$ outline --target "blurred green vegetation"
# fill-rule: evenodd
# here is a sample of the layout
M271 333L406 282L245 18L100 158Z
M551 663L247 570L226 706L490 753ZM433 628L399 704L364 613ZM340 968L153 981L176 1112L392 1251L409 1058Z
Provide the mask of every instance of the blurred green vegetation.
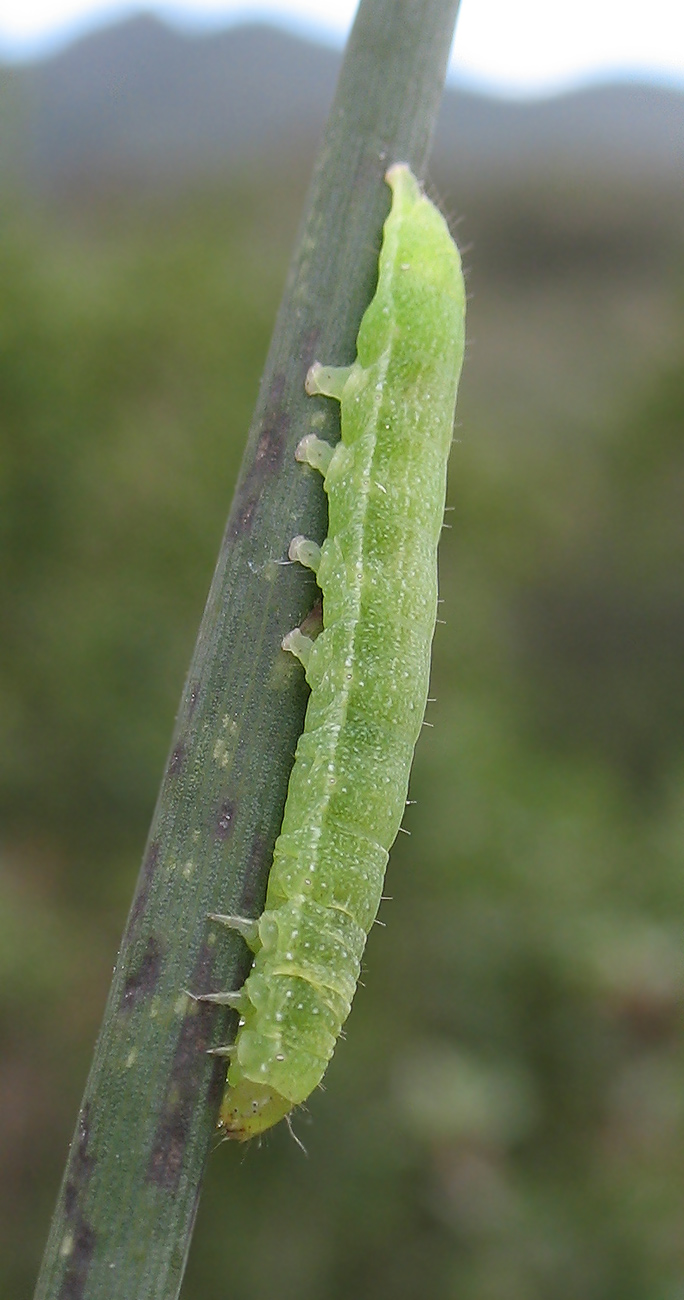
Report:
M393 852L381 922L369 940L366 977L324 1087L294 1123L308 1160L283 1128L247 1151L223 1146L212 1157L183 1296L337 1300L391 1295L398 1300L674 1300L684 1294L684 1076L683 1072L684 592L684 319L676 276L682 249L664 219L670 200L604 179L468 188L439 177L447 211L465 213L461 242L472 242L470 341L440 566L445 625L437 628L431 705L415 768L407 828ZM6 201L0 238L0 574L4 626L0 654L0 1004L1 1294L30 1295L166 752L172 721L223 528L300 206L305 165L237 175L226 187L148 195L118 185L45 205Z

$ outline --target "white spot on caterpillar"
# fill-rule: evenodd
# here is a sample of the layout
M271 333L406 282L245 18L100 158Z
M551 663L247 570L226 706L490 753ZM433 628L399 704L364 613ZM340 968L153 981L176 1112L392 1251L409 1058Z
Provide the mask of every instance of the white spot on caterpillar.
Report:
M74 1239L73 1234L67 1233L63 1238L59 1248L59 1254L61 1258L68 1258L73 1251L74 1245Z
M137 1048L133 1047L128 1054L125 1061L125 1068L130 1069L136 1061L138 1054Z

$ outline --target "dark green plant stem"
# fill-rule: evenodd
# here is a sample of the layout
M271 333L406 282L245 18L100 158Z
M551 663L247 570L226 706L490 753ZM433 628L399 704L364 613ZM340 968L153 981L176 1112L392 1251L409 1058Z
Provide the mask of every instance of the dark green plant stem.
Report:
M304 376L313 359L340 365L352 362L360 318L373 292L382 224L390 204L383 173L393 161L407 161L419 176L424 168L444 77L459 0L361 0L308 198L305 215L273 337L231 513L176 723L172 746L46 1250L35 1300L170 1300L180 1289L204 1167L213 1136L226 1067L205 1050L234 1036L235 1014L190 1000L185 993L239 988L251 962L242 939L209 923L207 913L217 911L259 915L307 696L301 669L279 646L283 634L302 621L317 597L313 579L301 566L284 564L290 538L298 532L322 540L326 530L321 479L294 462L294 446L318 414L317 433L337 438L335 404L305 397Z

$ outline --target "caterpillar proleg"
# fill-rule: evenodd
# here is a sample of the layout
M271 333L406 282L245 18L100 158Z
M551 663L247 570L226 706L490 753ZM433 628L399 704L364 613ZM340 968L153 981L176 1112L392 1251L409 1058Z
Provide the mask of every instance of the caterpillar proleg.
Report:
M315 641L296 628L285 637L282 646L303 661L311 694L290 780L281 833L276 843L264 911L256 926L233 917L215 918L239 929L255 954L252 971L237 998L241 1021L230 1063L219 1123L227 1135L244 1141L273 1125L309 1096L322 1078L354 997L366 937L378 911L388 854L403 816L414 747L424 718L437 605L437 547L443 520L447 466L464 344L465 294L458 251L441 214L423 193L407 165L397 163L385 175L394 196L383 234L377 289L360 325L355 363L345 369L314 364L307 377L306 390L341 402L341 441L334 449L309 433L298 444L296 458L322 473L329 504L329 533L322 547L299 536L290 545L290 558L315 570L323 596L323 630Z

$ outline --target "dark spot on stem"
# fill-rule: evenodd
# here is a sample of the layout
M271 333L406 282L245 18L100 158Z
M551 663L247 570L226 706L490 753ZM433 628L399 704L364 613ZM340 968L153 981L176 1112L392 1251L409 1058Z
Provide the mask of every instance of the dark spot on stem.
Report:
M145 909L149 894L151 883L160 857L160 844L154 840L148 847L141 866L135 894L127 924L125 938L127 940Z
M306 376L311 365L316 361L322 361L325 365L325 359L320 358L316 354L321 331L320 325L313 325L303 333L300 340L299 351L302 362L302 385L303 387Z
M126 979L121 1002L121 1011L128 1011L153 993L157 985L160 975L162 960L162 953L160 944L154 936L149 936L146 948L139 965Z
M218 811L215 824L215 835L220 840L226 840L233 828L233 824L235 813L235 806L231 801L226 799L221 804Z
M198 1002L192 1004L184 1018L172 1064L163 1107L153 1144L147 1171L147 1180L173 1192L178 1188L188 1141L202 1102L201 1089L209 1060L207 1054L218 1009L211 1004ZM210 992L213 951L203 944L193 971L190 987L197 992ZM225 1078L225 1064L218 1059L213 1065L208 1094L208 1100L213 1113L217 1112Z
M95 1165L95 1157L89 1153L90 1127L89 1122L89 1107L86 1103L79 1117L77 1132L71 1153L64 1200L65 1224L65 1241L70 1245L65 1269L58 1294L58 1300L80 1300L84 1294L89 1270L96 1243L96 1234L81 1210L80 1203Z
M90 1105L86 1102L79 1116L77 1134L75 1161L80 1181L86 1181L90 1176L94 1163L94 1158L89 1154L90 1130Z
M258 495L253 496L244 500L241 493L240 499L236 503L235 511L231 516L231 525L234 536L238 536L250 531L256 509L258 502Z
M185 744L181 741L174 748L171 755L168 766L168 775L173 776L178 775L182 769L185 757Z
M90 1155L88 1150L90 1137L89 1118L89 1107L87 1103L79 1115L77 1133L71 1151L69 1166L69 1175L65 1190L65 1212L68 1219L75 1211L79 1196L84 1189L91 1175L95 1162L94 1157Z
M279 470L282 464L292 417L281 407L285 388L285 378L283 374L277 374L272 381L259 431L254 459L243 481L239 486L234 506L229 520L228 533L237 536L249 532L265 483Z
M81 1300L85 1293L88 1275L97 1240L95 1231L79 1212L71 1229L72 1243L67 1265L58 1294L58 1300Z
M192 1116L187 1106L182 1105L182 1099L168 1112L156 1131L155 1142L148 1166L147 1180L170 1190L175 1191L179 1184Z
M254 464L254 471L264 476L280 467L283 458L285 435L290 423L290 418L285 412L281 412L278 416L274 417L266 428L261 433L257 447Z
M252 844L244 878L240 904L241 915L252 916L260 915L263 907L265 897L267 880L272 860L272 850L268 845L265 838L261 834L257 834Z
M199 683L193 683L190 689L188 697L188 713L189 717L192 717L199 697L200 692Z

